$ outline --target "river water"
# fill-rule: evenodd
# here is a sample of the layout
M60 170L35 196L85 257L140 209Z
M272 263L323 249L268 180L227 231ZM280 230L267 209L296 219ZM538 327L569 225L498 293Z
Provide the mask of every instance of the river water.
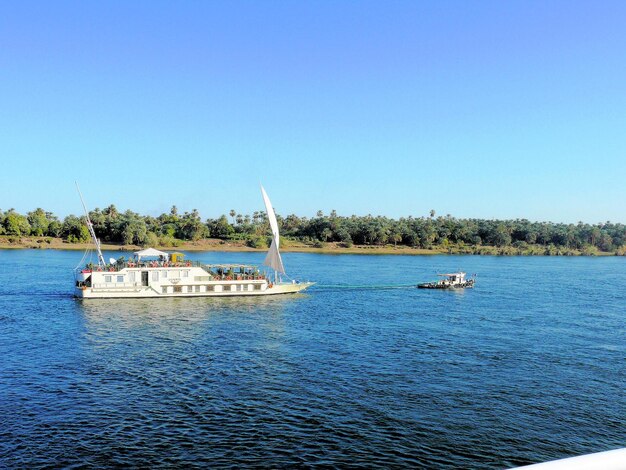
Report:
M169 467L176 466L253 467L322 466L362 467L501 468L626 446L626 258L320 255L284 253L286 270L295 277L319 283L304 294L270 298L236 299L74 300L71 271L83 254L70 251L0 250L0 467ZM419 290L409 286L436 278L435 273L460 270L478 274L476 289L455 292ZM261 264L263 253L204 253L191 256L204 262Z

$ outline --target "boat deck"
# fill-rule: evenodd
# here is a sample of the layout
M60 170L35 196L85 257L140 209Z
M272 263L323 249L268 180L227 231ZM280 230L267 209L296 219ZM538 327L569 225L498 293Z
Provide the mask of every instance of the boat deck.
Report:
M200 268L205 271L212 280L263 280L266 278L265 274L259 272L256 266L233 264L218 264L212 265L206 264L196 261L189 261L173 263L171 262L153 261L141 262L126 261L124 262L118 262L114 264L110 264L103 268L98 266L88 266L80 271L84 274L95 272L104 272L117 273L124 270L165 270L192 268Z

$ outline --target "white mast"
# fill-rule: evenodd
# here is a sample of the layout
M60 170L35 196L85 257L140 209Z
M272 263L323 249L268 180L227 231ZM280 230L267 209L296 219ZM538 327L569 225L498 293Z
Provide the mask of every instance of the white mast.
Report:
M278 225L274 211L270 199L261 184L261 189L262 195L266 209L266 212L273 236L271 245L263 264L270 267L275 271L275 281L277 281L278 273L284 274L285 270L282 261L279 250L279 245L280 241Z
M98 255L98 265L105 268L106 264L101 251L100 244L99 240L97 238L85 204L79 186L77 182L75 182L84 210L87 222L88 230L93 241L95 245Z

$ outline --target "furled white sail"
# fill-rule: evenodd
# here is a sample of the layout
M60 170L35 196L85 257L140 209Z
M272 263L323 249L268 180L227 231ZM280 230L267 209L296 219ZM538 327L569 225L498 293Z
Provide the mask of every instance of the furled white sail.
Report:
M266 212L271 229L273 237L271 245L264 262L264 265L269 266L277 272L285 274L285 271L279 251L279 245L280 241L278 225L276 218L270 199L262 186L261 185L261 190L264 202L266 208Z
M274 211L270 200L267 194L262 186L261 187L262 195L266 209L266 213L268 218L273 236L273 238L276 242L276 247L279 248L279 232L278 225Z
M75 182L83 208L84 208L85 216L87 222L87 226L89 233L96 248L98 255L98 264L102 267L106 266L106 264L101 250L100 243L96 235L85 204L77 180Z

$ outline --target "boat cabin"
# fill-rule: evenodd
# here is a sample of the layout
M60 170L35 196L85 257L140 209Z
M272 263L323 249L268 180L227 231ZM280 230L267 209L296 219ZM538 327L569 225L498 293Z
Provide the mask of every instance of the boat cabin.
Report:
M456 272L458 273L438 274L438 275L443 277L447 277L447 279L451 284L461 283L465 282L465 279L466 273L462 272Z

